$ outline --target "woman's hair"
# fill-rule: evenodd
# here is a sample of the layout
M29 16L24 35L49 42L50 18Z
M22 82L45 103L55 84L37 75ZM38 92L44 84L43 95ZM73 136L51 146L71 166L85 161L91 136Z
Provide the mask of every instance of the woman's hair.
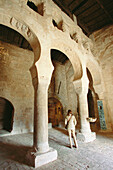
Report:
M71 113L72 115L72 110L68 110L67 116L68 115Z

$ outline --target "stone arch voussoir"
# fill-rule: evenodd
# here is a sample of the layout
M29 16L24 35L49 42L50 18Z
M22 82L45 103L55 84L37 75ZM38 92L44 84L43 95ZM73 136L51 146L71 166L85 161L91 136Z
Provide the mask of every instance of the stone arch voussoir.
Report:
M0 24L4 25L18 32L28 41L32 48L34 53L34 63L40 58L40 54L41 50L40 43L37 37L29 27L23 20L19 21L21 20L15 17L5 13L6 14L0 12Z

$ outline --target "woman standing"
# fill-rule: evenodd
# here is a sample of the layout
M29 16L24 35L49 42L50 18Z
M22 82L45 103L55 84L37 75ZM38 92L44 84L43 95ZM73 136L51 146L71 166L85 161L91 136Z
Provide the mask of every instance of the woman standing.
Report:
M65 126L67 126L67 128L69 135L70 146L72 149L72 142L71 133L73 136L73 138L76 149L78 146L75 134L75 127L77 123L75 116L73 115L71 110L68 110L68 113L65 119Z

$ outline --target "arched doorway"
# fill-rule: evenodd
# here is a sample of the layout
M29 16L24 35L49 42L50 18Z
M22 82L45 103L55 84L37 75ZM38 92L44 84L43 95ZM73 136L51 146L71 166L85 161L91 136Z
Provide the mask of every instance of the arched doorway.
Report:
M89 117L93 117L94 118L95 117L94 104L92 93L92 92L89 88L88 92L88 96L87 94L88 98L88 105L89 113Z
M63 121L63 107L60 101L57 99L53 97L50 97L48 100L48 122L53 124L51 125L54 127L59 125L59 123Z
M95 116L94 103L92 93L92 92L89 88L87 96L88 101L88 105L89 117L94 118L95 118ZM95 129L95 123L90 122L90 127L93 132Z
M13 128L13 122L14 112L14 108L11 102L10 103L7 99L3 98L0 97L0 130L5 130L9 132L11 132Z

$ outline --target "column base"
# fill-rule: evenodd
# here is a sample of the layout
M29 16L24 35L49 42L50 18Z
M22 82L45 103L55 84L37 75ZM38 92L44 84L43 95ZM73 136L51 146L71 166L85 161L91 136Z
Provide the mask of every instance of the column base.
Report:
M55 150L52 148L50 148L48 152L43 153L39 153L37 150L37 152L33 152L29 151L27 154L27 160L29 161L29 165L36 168L46 164L53 161L57 159L57 150Z
M80 138L82 141L87 143L90 142L94 141L96 138L96 133L94 132L86 132L84 133L80 133L78 134Z

